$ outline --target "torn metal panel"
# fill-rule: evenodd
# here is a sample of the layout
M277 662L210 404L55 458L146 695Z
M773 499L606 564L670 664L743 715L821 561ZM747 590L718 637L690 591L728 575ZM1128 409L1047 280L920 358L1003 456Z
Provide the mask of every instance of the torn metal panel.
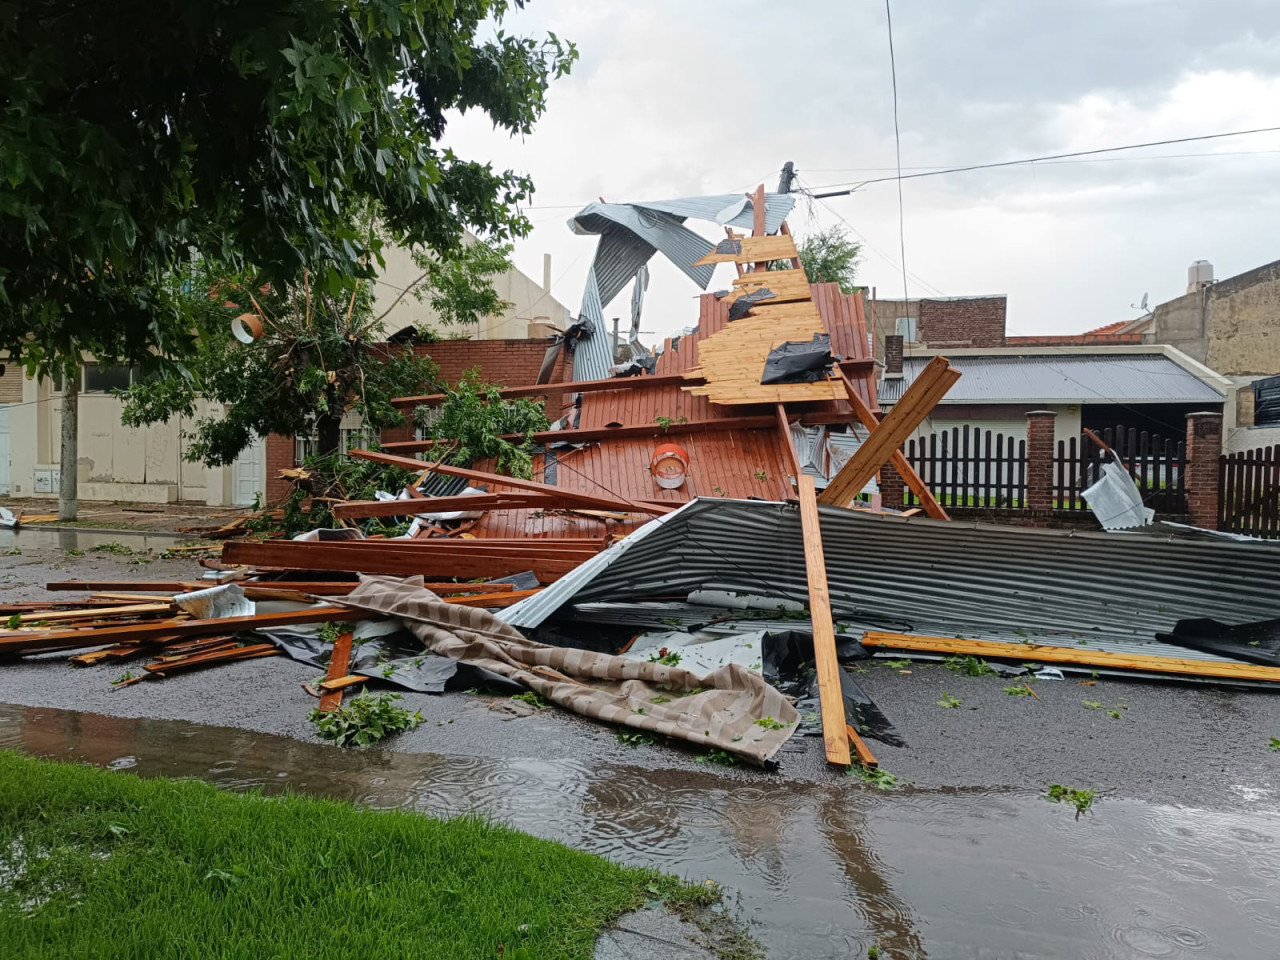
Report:
M1228 541L1151 532L1122 535L911 519L825 507L820 511L833 611L837 619L852 623L911 624L910 632L1062 645L1091 644L1103 649L1187 657L1193 652L1156 643L1155 634L1171 631L1179 619L1212 618L1225 622L1280 617L1280 595L1274 588L1280 543ZM639 528L625 540L594 557L538 595L503 611L502 618L515 626L533 627L575 603L637 600L710 589L744 592L803 602L806 595L804 556L798 513L792 504L702 498Z

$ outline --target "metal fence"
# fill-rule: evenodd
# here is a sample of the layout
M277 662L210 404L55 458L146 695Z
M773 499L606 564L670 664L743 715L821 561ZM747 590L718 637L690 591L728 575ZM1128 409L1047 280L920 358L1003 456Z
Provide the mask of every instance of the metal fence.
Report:
M1104 428L1098 436L1116 455L1133 476L1147 506L1164 515L1184 515L1187 511L1185 485L1185 439L1165 438L1129 427ZM1071 512L1086 512L1090 509L1079 493L1099 479L1101 464L1107 459L1103 449L1087 434L1058 441L1053 473L1053 496L1055 509Z
M1021 509L1025 502L1027 457L1025 440L988 430L965 425L936 433L925 439L910 439L903 453L941 505L947 508L977 508L989 510ZM904 501L911 506L919 505L919 500L908 490Z
M1280 538L1280 447L1269 446L1247 451L1222 455L1219 466L1219 529L1269 539Z

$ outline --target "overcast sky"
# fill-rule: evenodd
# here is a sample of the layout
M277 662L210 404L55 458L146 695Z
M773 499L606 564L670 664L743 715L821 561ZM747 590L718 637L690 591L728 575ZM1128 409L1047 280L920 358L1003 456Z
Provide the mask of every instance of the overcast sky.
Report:
M581 0L533 0L506 21L512 33L553 32L576 41L582 54L572 76L553 84L546 114L531 137L509 140L476 115L456 119L447 139L460 154L531 173L538 190L527 213L536 229L516 247L516 265L540 279L543 252L553 255L553 294L576 314L596 240L571 234L564 223L577 208L600 197L620 202L775 187L782 161L794 160L805 188L893 175L894 145L890 68L884 5L880 0L801 0L794 2L655 0L626 4ZM1280 124L1280 3L1262 0L1036 0L895 0L893 7L903 173ZM907 290L911 296L1008 294L1010 333L1076 332L1133 315L1144 292L1152 305L1184 293L1188 264L1210 259L1220 279L1280 258L1280 134L1273 133L1127 152L1102 162L1066 162L904 181ZM891 181L820 203L799 202L790 219L796 233L844 221L865 246L858 278L884 297L902 297L897 192ZM655 257L643 329L665 336L696 320L695 286L660 257ZM627 317L629 300L625 290L605 315ZM721 266L712 287L726 286L729 266ZM715 239L718 227L688 224Z

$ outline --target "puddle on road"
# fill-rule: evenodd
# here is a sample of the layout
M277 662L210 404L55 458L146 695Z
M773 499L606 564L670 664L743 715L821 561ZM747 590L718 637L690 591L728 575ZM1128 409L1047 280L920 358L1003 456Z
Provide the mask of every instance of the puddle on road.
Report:
M1208 813L1101 799L1092 814L1075 821L1072 809L1029 796L977 791L871 793L853 785L741 784L712 772L656 771L564 761L509 761L377 751L355 752L227 728L0 705L0 747L153 776L195 776L229 789L291 790L345 799L377 808L412 808L441 816L476 810L521 829L628 863L648 865L696 880L711 876L724 884L772 958L863 957L874 942L890 958L1258 958L1276 956L1280 931L1280 814Z
M152 551L159 554L185 539L177 534L149 532L114 531L89 528L52 530L36 526L16 530L0 529L0 553L15 547L24 550L54 549L65 551L73 549L88 551L93 547L112 542L121 543L138 552Z

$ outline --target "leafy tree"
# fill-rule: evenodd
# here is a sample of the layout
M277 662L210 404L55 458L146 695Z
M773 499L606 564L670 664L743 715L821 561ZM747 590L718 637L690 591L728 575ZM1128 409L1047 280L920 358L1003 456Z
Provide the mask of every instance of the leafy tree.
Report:
M860 253L860 245L851 240L843 227L837 226L807 234L796 248L810 283L837 282L844 293L852 293L856 288L854 281ZM792 265L787 261L773 261L770 269L789 269Z
M477 459L495 459L497 471L530 479L532 474L531 435L550 426L542 403L525 399L503 400L496 386L481 384L476 371L467 372L457 384L444 390L446 397L438 410L420 406L414 414L420 426L429 427L433 438L438 443L451 445L450 461L467 465ZM514 443L506 437L512 435L522 436L523 440Z
M194 350L193 318L177 310L187 301L166 295L167 278L189 261L191 250L278 290L294 287L309 268L313 287L336 299L354 278L374 275L384 237L444 254L459 247L465 226L500 242L527 232L528 222L514 209L532 190L529 178L460 157L441 144L449 111L483 110L504 131L527 134L544 109L546 86L572 66L577 50L556 37L526 38L502 30L510 0L120 0L111 4L68 0L0 0L0 184L0 349L32 372L55 373L77 367L83 350L106 362L139 362L158 368ZM74 452L64 442L64 482L74 486ZM378 229L366 214L372 204L382 211Z

